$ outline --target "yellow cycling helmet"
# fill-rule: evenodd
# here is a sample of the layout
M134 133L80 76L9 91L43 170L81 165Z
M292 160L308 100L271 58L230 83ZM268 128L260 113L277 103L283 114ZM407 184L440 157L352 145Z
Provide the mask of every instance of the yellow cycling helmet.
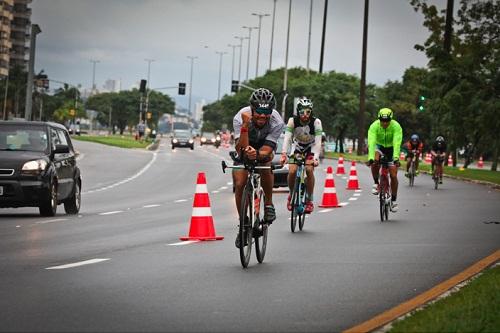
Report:
M379 110L378 115L378 119L384 121L390 121L393 117L393 112L391 109L387 108L383 108Z

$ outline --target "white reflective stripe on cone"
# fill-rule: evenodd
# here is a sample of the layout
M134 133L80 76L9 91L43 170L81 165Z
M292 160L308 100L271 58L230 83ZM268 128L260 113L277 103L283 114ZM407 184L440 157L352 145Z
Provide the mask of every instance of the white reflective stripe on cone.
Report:
M324 193L336 193L336 189L333 187L325 187L324 189Z
M334 179L334 178L332 173L328 173L326 179Z
M205 184L197 184L196 187L195 193L208 193L207 185Z
M349 176L349 180L357 180L357 176L355 175L353 176Z
M193 207L192 216L201 217L208 216L212 216L211 209L210 207Z

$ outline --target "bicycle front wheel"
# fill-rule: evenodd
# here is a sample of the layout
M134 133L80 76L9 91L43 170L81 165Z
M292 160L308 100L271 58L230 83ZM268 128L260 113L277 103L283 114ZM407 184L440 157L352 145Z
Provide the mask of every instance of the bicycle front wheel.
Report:
M239 230L239 246L240 260L243 267L245 268L248 266L251 254L253 230L252 229L253 222L252 205L252 196L251 189L245 188L243 194L241 205L241 210Z
M291 226L291 232L293 233L295 232L298 216L299 196L298 186L296 186L293 192L291 202L292 202L291 217L291 222L290 220Z
M298 215L299 225L299 230L302 232L305 221L306 216L305 212L302 212L302 213ZM305 199L307 195L305 189L305 184L302 184L301 189L301 203L304 208L305 206Z
M255 237L255 244L256 256L259 263L263 262L266 251L267 246L268 224L264 222L264 208L265 196L264 191L260 188L260 193L256 195L256 197L254 201L259 203L259 210L256 209L254 223L254 230L256 230Z
M436 191L438 188L439 178L438 174L439 176L438 166L435 166L434 169L433 180L434 178L434 187Z
M413 161L412 162L410 168L410 173L409 178L410 186L412 187L414 186L415 174L415 165Z

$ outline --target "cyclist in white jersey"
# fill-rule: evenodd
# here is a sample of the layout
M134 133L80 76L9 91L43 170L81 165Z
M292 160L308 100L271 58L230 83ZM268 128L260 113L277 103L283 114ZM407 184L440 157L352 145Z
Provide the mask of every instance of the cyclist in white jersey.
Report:
M310 213L314 210L313 200L313 196L315 180L314 175L314 167L318 166L321 147L322 131L322 125L321 120L312 116L313 110L313 104L311 100L306 97L301 97L298 102L297 107L297 116L289 118L285 131L285 135L283 147L281 155L281 164L286 163L288 157L287 153L291 146L292 140L295 145L294 151L290 158L289 163L288 185L291 193L295 185L297 166L294 160L295 153L303 153L306 159L306 182L307 194L305 210L306 213ZM287 206L289 212L292 208L291 202L291 194L288 195Z

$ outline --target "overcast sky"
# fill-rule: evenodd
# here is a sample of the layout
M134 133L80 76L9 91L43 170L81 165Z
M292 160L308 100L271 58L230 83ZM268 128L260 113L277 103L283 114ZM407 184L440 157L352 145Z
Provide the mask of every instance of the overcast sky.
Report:
M232 70L232 48L227 44L240 44L234 36L248 36L248 31L241 26L258 26L258 18L250 13L267 13L272 15L262 19L260 45L259 76L269 69L273 0L34 0L32 4L32 21L43 29L37 38L36 72L43 69L51 78L90 88L92 84L92 59L101 61L96 65L96 84L99 89L107 79L122 79L122 89L128 89L147 77L147 58L156 60L151 64L150 84L152 88L174 86L179 82L189 82L190 61L186 56L196 56L193 73L193 104L202 98L210 102L218 98L219 57L215 51L229 52L223 56L221 94L229 93ZM424 54L415 50L414 44L424 42L428 35L427 29L422 26L423 19L421 13L416 13L406 0L371 0L369 11L367 82L383 85L387 80L400 80L405 69L410 66L426 66L427 60ZM337 71L360 75L364 0L329 0L324 61L324 71ZM306 68L309 24L310 0L293 0L292 5L289 57L289 67L301 66ZM289 0L277 0L272 64L273 68L284 67ZM313 0L310 67L318 71L319 65L324 4L324 0ZM252 30L249 78L255 78L258 30ZM241 68L241 81L246 79L248 43L244 40ZM174 98L182 106L187 106L187 96L179 97L176 90L162 90ZM446 5L446 0L429 0L441 9ZM238 77L239 51L236 47L235 76Z

